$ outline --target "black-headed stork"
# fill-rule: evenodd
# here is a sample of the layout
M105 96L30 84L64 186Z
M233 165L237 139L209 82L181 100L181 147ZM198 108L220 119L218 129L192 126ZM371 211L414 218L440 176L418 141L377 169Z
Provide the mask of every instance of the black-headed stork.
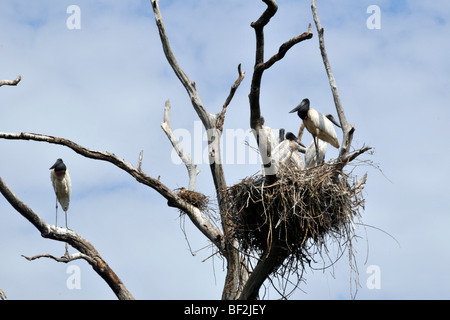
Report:
M50 167L51 172L50 176L52 183L56 196L56 222L55 226L57 227L57 217L58 201L62 208L65 213L65 217L66 227L67 229L67 212L69 208L70 199L72 186L71 185L71 181L69 171L64 163L62 159L59 158L52 167Z
M293 165L299 169L303 169L303 160L300 154L301 147L303 147L303 153L305 147L292 132L286 132L285 139L281 143L276 146L272 153L272 160L275 165L275 173L279 173L277 172L284 167L288 166L292 167Z
M320 158L319 153L318 139L320 139L331 144L333 147L339 148L340 144L335 130L333 124L340 127L336 120L330 115L325 116L316 110L310 107L310 102L308 98L303 99L299 105L289 112L290 113L297 112L298 116L303 120L303 124L307 129L313 136L315 146L318 160Z

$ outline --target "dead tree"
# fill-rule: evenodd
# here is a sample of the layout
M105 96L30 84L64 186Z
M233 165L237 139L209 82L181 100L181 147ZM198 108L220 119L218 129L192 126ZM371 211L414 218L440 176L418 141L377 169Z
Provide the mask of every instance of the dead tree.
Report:
M60 137L31 133L8 133L0 132L0 139L19 140L30 140L60 145L71 149L82 157L108 162L132 176L139 182L153 189L167 200L167 205L183 212L211 243L216 247L218 253L226 260L226 277L221 299L256 299L262 285L282 264L293 256L300 260L305 258L304 247L295 248L285 243L276 233L280 225L285 229L284 237L288 238L288 222L293 220L296 225L304 220L290 217L265 217L259 232L266 229L259 240L258 250L252 251L259 256L251 258L257 263L253 268L249 258L249 251L242 249L247 245L239 235L240 227L233 208L237 201L230 201L230 194L237 195L240 191L227 185L222 165L220 144L228 106L245 76L245 72L238 66L238 75L221 110L216 113L209 113L203 104L194 81L190 79L178 63L169 43L169 39L159 7L158 0L150 0L163 50L169 64L186 91L193 107L207 132L209 164L216 194L221 224L218 228L211 220L207 213L208 208L204 204L204 196L196 191L196 178L199 172L189 155L182 149L172 131L170 120L170 103L168 99L163 109L163 121L161 125L169 140L187 168L189 179L188 189L182 188L179 192L170 189L158 179L148 175L141 169L142 157L141 151L137 168L112 153L88 149L72 141ZM334 190L344 188L344 192L351 190L360 191L365 181L365 176L349 189L347 181L338 177L345 176L343 169L351 161L370 148L363 148L350 154L350 148L355 126L348 124L338 94L337 88L325 50L323 30L318 19L315 0L312 0L313 17L317 28L321 53L330 82L336 108L343 131L343 140L338 159L313 171L303 172L291 172L286 169L287 175L276 175L267 170L262 177L253 180L261 192L258 203L262 203L263 207L248 207L246 213L253 217L267 214L265 205L269 206L273 203L280 205L279 199L273 197L273 186L285 187L284 179L290 179L297 176L297 184L289 182L289 186L303 187L303 181L309 180L307 174L320 174L323 180ZM264 42L264 28L277 11L278 7L274 0L262 0L268 7L251 26L255 30L256 44L255 62L252 75L249 97L250 115L250 127L254 132L264 167L268 169L272 166L272 146L269 127L265 126L260 98L261 80L265 71L281 60L292 47L313 37L310 23L306 31L282 43L278 51L266 60ZM85 259L92 267L109 285L119 299L133 299L132 295L114 272L103 259L93 245L75 231L58 228L47 223L36 213L17 197L0 177L0 191L14 208L41 232L42 237L67 243L76 249L79 253L58 257L48 254L42 254L26 259L51 258L59 262L67 262L76 259ZM323 236L324 229L319 230L323 234L315 234L309 226L297 231L298 225L289 234L299 239L303 243L307 239L316 240ZM352 203L337 203L341 226L346 226L353 221L344 209ZM16 85L21 80L20 76L14 81L1 81L0 85ZM308 199L301 199L303 203L314 206L315 198L310 194ZM291 189L287 190L285 202L291 207L291 193ZM265 183L272 184L269 189L265 189Z

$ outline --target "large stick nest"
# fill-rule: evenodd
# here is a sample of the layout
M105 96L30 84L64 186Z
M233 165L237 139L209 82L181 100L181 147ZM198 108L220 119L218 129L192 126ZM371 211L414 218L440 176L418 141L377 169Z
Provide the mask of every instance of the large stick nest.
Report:
M338 171L335 164L326 163L322 165L308 169L286 168L278 174L276 182L270 185L266 185L264 177L260 175L255 175L244 179L239 183L227 189L225 197L227 212L234 224L236 237L244 253L259 253L268 252L275 240L277 244L277 249L284 252L283 258L291 257L301 263L311 255L308 251L313 247L321 247L325 242L326 236L330 236L340 241L346 242L352 240L354 229L353 219L360 216L359 209L364 207L364 199L361 193L365 180L357 182L355 178Z

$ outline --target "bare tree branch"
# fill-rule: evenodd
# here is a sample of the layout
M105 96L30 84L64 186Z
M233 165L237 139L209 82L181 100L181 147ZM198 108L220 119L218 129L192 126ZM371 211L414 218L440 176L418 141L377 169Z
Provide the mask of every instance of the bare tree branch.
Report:
M29 261L31 261L42 258L50 258L58 262L68 263L69 262L80 259L84 259L85 260L92 265L96 263L95 259L94 259L87 255L80 252L77 252L77 253L66 255L59 257L59 258L49 254L41 254L30 257L23 255L21 256L23 257Z
M185 88L190 98L192 104L206 130L208 137L208 147L209 161L217 193L218 198L220 198L220 190L226 187L226 183L221 160L220 140L221 132L216 128L217 118L219 116L208 113L204 107L193 81L191 81L181 68L176 60L169 43L162 16L159 7L159 0L151 0L153 10L161 41L165 55L170 65ZM222 202L218 199L220 204Z
M67 139L39 134L29 133L6 133L0 132L0 138L18 140L30 140L50 143L68 147L77 153L88 158L110 162L131 175L139 182L150 187L167 199L169 206L175 207L187 213L192 222L196 225L201 232L217 246L220 251L224 250L223 235L209 220L199 209L188 203L179 197L171 190L157 179L151 177L135 168L130 164L111 153L92 150L81 146Z
M200 170L198 170L196 165L193 162L189 154L185 153L179 144L172 130L170 123L170 102L168 99L165 104L164 115L164 122L160 124L162 128L168 137L172 145L181 159L185 165L188 171L189 179L189 183L188 190L194 191L196 186L196 178Z
M257 21L251 24L255 31L256 39L256 46L255 65L252 79L250 92L249 96L251 116L250 117L250 127L257 132L262 127L261 118L260 104L259 100L260 96L260 88L262 75L265 69L260 66L264 64L264 35L263 30L265 26L275 14L278 9L277 3L273 0L263 0L268 7L259 18Z
M263 72L269 68L278 61L282 59L288 51L295 45L305 40L312 38L311 25L309 25L308 31L301 34L287 41L281 45L277 53L270 58L266 63L264 60L264 28L275 14L278 8L277 3L273 0L262 0L268 6L259 19L251 24L255 31L256 41L256 48L255 63L250 92L249 96L250 110L250 126L254 133L257 141L260 153L266 172L270 173L275 171L270 169L272 162L272 147L270 141L270 130L264 130L264 120L261 114L260 101L260 89Z
M278 53L277 53L271 57L268 61L259 66L265 70L269 68L278 61L282 59L285 56L289 49L290 49L295 45L305 40L310 39L314 36L311 30L311 24L309 24L308 31L294 37L282 44L279 49Z
M166 58L180 81L185 88L190 98L192 104L200 119L205 127L208 139L208 151L210 167L214 183L221 216L222 228L224 233L225 241L221 251L224 256L227 260L227 274L224 287L223 296L224 299L233 299L238 291L238 281L240 269L240 257L234 237L233 223L227 215L222 207L223 201L222 196L222 192L227 186L223 169L221 157L220 141L222 132L221 127L216 125L218 122L218 117L223 113L215 114L210 114L205 109L195 86L195 82L191 81L179 65L171 49L159 6L159 0L151 0L152 6L162 45Z
M170 46L165 27L162 16L159 9L159 0L151 0L152 7L153 9L156 22L159 32L164 53L170 65L178 78L185 88L191 100L192 105L206 128L212 128L215 123L215 116L209 113L205 109L198 93L195 86L195 82L191 81L179 65L174 55Z
M274 272L276 267L287 257L289 252L280 248L279 241L276 237L271 240L273 241L271 247L264 251L260 259L250 275L243 289L242 293L239 297L240 300L254 300L258 298L259 291L265 280Z
M16 86L21 80L21 75L18 75L16 79L14 80L0 80L0 87L4 85L12 86Z
M307 32L305 32L287 41L281 45L277 53L270 58L266 63L264 60L264 28L275 14L278 7L274 0L262 0L267 6L267 8L255 23L254 21L251 25L255 30L256 42L256 48L255 63L250 92L249 96L250 110L250 125L256 137L260 153L264 166L266 177L276 177L270 174L276 170L271 170L272 163L271 136L271 129L264 126L264 119L261 115L260 98L260 89L263 72L272 66L278 61L282 59L288 51L295 45L303 41L313 37L310 24ZM244 286L239 299L256 299L260 288L267 277L274 269L279 262L283 257L280 252L276 250L276 244L272 243L272 250L264 252Z
M103 259L92 244L74 231L49 225L43 220L30 208L24 203L10 190L1 177L0 178L0 191L6 199L18 212L35 226L41 233L42 237L65 242L69 244L80 252L80 259L82 256L107 283L119 299L124 300L135 299L119 278ZM51 257L50 255L40 255ZM55 260L59 261L56 257Z
M371 147L364 147L360 149L350 154L349 154L342 158L342 167L344 166L355 159L360 155L372 149Z
M326 51L325 46L324 35L324 30L321 25L320 20L317 13L316 0L312 0L311 8L312 10L314 20L317 30L319 37L319 45L324 65L326 70L335 104L338 115L343 133L343 140L341 148L339 154L338 160L342 160L348 153L350 148L352 137L353 137L354 127L347 122L343 108L341 102L338 91L337 86Z
M245 76L245 71L241 71L241 64L239 64L238 67L238 78L232 86L230 90L230 92L223 106L222 110L217 116L217 121L216 128L220 130L222 133L223 129L223 125L224 123L226 110L234 95L237 89L244 78Z

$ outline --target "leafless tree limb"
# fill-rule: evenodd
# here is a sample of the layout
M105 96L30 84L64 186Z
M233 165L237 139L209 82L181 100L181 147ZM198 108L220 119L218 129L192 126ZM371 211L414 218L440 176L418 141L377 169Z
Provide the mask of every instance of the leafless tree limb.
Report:
M65 255L60 257L56 257L52 255L48 254L41 254L30 257L23 255L21 256L23 257L29 261L31 261L42 258L49 258L59 262L67 263L75 260L82 259L86 260L91 265L96 263L95 259L94 259L87 255L80 252L79 252L72 254L68 255L68 254Z
M295 45L303 41L313 37L310 24L307 31L289 40L281 45L277 53L271 57L268 61L264 62L264 28L276 13L278 6L274 0L262 0L268 6L257 21L251 24L255 31L256 41L256 48L255 63L250 92L249 96L250 110L250 125L255 135L262 160L267 172L273 172L270 168L272 163L271 156L270 132L268 127L264 128L264 119L261 115L260 98L260 89L263 72L272 66L278 61L282 59L288 51ZM283 254L276 250L276 243L272 243L272 249L264 253L253 270L243 288L240 299L256 299L260 288L267 277L283 257Z
M0 191L8 202L24 217L34 225L41 233L42 237L59 241L65 242L69 244L80 252L80 258L84 258L93 268L107 283L119 299L124 300L135 299L119 278L103 259L93 245L74 231L63 228L52 226L48 224L43 220L30 208L24 203L10 190L1 177L0 178ZM51 257L50 255L40 255ZM59 261L56 257L55 260Z
M185 165L188 171L189 179L189 183L188 190L194 191L196 186L196 178L200 170L198 170L196 165L193 162L189 154L185 153L178 142L177 139L173 133L170 123L170 102L168 99L165 104L164 115L164 122L160 124L162 128L168 137L172 145L181 159Z
M14 80L0 80L0 87L4 85L12 86L16 86L21 80L21 75L18 75L16 79Z
M221 159L220 141L222 132L221 127L216 125L218 122L218 117L223 113L213 114L206 111L195 86L195 82L191 81L179 65L171 49L161 13L158 0L151 0L152 7L154 12L155 19L164 53L169 64L186 90L189 96L194 109L205 127L208 139L208 151L210 167L214 183L221 216L222 228L224 233L225 247L219 248L227 261L227 274L223 294L223 299L233 299L238 291L238 281L240 272L240 257L239 253L236 249L237 245L233 235L233 224L226 215L222 207L222 191L227 187Z
M209 113L205 109L195 86L195 82L191 81L179 65L174 55L170 46L164 23L161 13L159 9L159 0L151 0L152 7L153 9L156 22L159 32L164 53L170 65L178 78L186 90L191 100L191 102L200 119L201 119L204 125L207 129L212 128L215 123L216 117Z
M5 293L1 288L0 290L0 300L7 300L7 297Z
M343 166L344 166L355 159L360 155L372 149L371 147L364 147L352 153L347 155L341 159L342 161Z
M305 40L312 38L311 25L309 25L308 31L290 39L281 45L277 53L270 58L266 63L264 60L264 28L275 14L278 8L277 3L273 0L262 0L266 3L267 8L255 23L254 21L251 25L255 29L256 43L256 48L255 63L250 92L249 96L250 110L250 126L254 133L260 150L260 154L264 165L268 170L272 162L271 159L271 146L267 130L263 130L264 120L261 115L260 100L260 93L261 81L264 71L283 58L289 49L295 45ZM271 173L271 170L266 171Z
M135 168L124 160L111 153L92 150L81 146L67 139L46 135L31 133L6 133L0 132L0 138L16 140L30 140L50 143L68 147L77 153L88 158L109 162L113 164L131 175L139 182L150 187L167 199L169 206L175 207L187 213L191 220L205 236L213 242L220 250L224 250L223 236L219 229L216 228L203 213L197 208L180 198L171 190L157 179L151 177Z
M242 82L245 76L245 71L241 71L241 64L239 64L238 67L238 78L232 86L230 90L230 92L222 108L222 111L218 114L217 119L217 124L216 126L222 133L223 129L223 125L224 123L226 110L234 95L241 82Z
M347 122L343 108L341 102L339 95L337 86L328 57L326 51L325 47L324 34L324 30L321 25L320 20L317 13L316 0L312 0L311 9L312 9L313 17L317 30L319 38L319 45L324 65L326 70L335 104L338 115L343 133L343 142L339 154L338 160L342 160L348 153L350 148L354 130L354 127Z
M282 59L291 48L295 45L305 40L310 39L314 36L311 30L311 24L309 24L308 31L294 37L284 43L280 46L279 51L263 64L259 66L265 70L269 68L278 61Z

